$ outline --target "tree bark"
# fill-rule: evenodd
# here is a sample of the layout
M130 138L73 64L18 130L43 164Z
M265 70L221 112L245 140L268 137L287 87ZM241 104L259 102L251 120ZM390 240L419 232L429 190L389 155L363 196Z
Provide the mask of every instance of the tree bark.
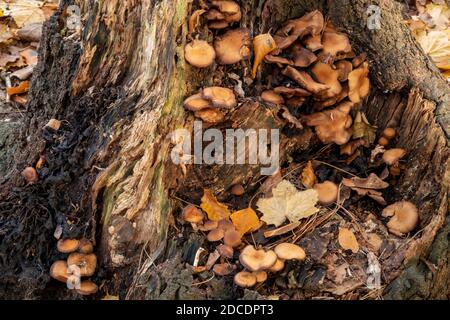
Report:
M187 20L192 11L192 3L186 0L134 1L109 0L105 1L78 1L86 20L81 39L62 36L57 15L47 23L40 49L38 66L33 77L27 114L16 134L18 139L7 143L8 148L21 150L5 159L4 179L0 183L0 210L2 214L2 247L0 270L6 275L0 282L3 294L12 297L46 297L58 295L49 283L48 268L58 255L55 251L54 228L62 225L64 237L87 237L95 241L103 279L114 273L120 275L110 286L127 290L120 292L122 298L160 298L165 296L138 290L138 284L147 285L155 260L167 265L175 246L173 237L169 236L169 224L181 203L174 196L199 201L199 186L212 188L219 194L238 181L250 186L258 179L257 167L221 166L201 169L189 168L187 178L169 159L171 144L167 134L178 128L189 127L194 119L183 110L182 101L201 87L220 82L227 69L215 66L202 71L191 68L184 60L184 46L189 39ZM348 33L356 53L367 52L371 66L370 75L374 88L368 101L363 107L371 122L382 128L388 125L399 128L399 146L409 150L408 166L396 189L396 198L410 199L419 205L422 232L400 250L383 259L385 290L381 293L387 298L448 298L450 283L450 221L448 217L450 92L447 84L437 69L424 54L403 23L398 4L383 0L381 30L368 30L366 8L374 1L362 0L317 1L301 0L242 0L243 16L241 26L249 28L253 35L275 29L288 20L318 8L339 28ZM268 127L283 127L286 123L282 118L255 106L255 101L248 97L248 112L228 116L231 123L249 119ZM42 154L46 155L47 163L37 184L26 187L19 174L26 165L35 164ZM311 130L306 129L295 139L283 137L286 152L308 150L313 139ZM54 135L42 130L49 118L64 119L62 131ZM212 34L201 28L201 35L211 41ZM6 250L18 239L24 246ZM238 66L248 75L249 61ZM192 297L205 297L192 288ZM32 233L33 228L41 229L39 236ZM65 0L61 6L73 3ZM171 297L191 297L179 294Z

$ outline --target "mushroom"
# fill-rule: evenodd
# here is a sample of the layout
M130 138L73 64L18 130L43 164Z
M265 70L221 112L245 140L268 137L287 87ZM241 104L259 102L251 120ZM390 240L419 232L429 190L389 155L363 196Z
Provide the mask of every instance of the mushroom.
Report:
M235 228L233 224L230 220L220 220L218 223L218 228L223 230L224 231L236 229Z
M293 98L289 98L286 102L286 105L289 107L294 108L298 108L302 106L306 100L304 97L291 97Z
M266 281L268 276L266 272L264 271L259 271L252 273L255 275L257 283L260 283Z
M67 263L69 267L73 265L78 266L80 269L80 276L86 276L88 277L93 275L95 271L97 263L97 259L95 255L94 254L72 253L71 253L67 259Z
M314 126L319 139L324 143L329 143L333 142L339 145L342 145L348 142L352 134L351 127L352 123L352 119L349 113L353 103L348 101L340 103L335 109L315 113L304 117L308 126Z
M216 57L216 53L211 45L207 42L203 40L194 40L185 46L185 58L190 65L200 68L205 68L211 65Z
M261 97L265 102L279 105L280 104L284 104L284 100L282 96L272 90L267 90L262 92Z
M71 274L68 271L68 267L67 262L63 260L59 260L59 261L54 262L50 268L50 276L55 279L62 282L66 283Z
M247 245L242 251L239 257L239 260L244 267L251 271L258 271L267 270L275 264L277 260L277 256L273 250L266 251L262 249L257 250L251 245Z
M242 237L240 233L234 229L229 229L225 231L224 237L224 241L225 245L229 246L233 248L239 246L241 243L241 237Z
M220 241L224 236L224 230L218 228L210 231L207 236L207 240L210 242Z
M214 47L217 57L219 63L223 65L234 64L242 60L250 58L251 52L251 40L249 30L244 28L230 30L221 36L217 37L214 42Z
M300 44L299 43L295 43L294 45L290 47L289 53L293 58L293 62L294 66L299 67L307 67L317 60L317 59L316 55L309 50L305 48Z
M316 62L311 69L312 74L313 74L317 81L328 86L330 88L325 91L320 92L320 98L325 99L333 97L337 95L342 91L342 87L338 79L340 73L336 70L333 70L330 65L326 64L322 62Z
M45 128L50 128L55 131L58 131L61 125L61 121L56 119L50 119L45 126Z
M240 6L235 1L225 0L214 0L216 1L212 1L212 5L216 8L218 8L219 11L225 14L235 14L239 12L240 12Z
M245 191L244 187L240 184L236 184L234 185L233 185L231 189L231 193L236 196L240 196L244 194L245 192Z
M208 23L208 28L211 29L223 29L227 27L228 26L228 22L225 20L215 20L217 21L212 21Z
M233 108L237 105L237 101L233 90L227 88L221 87L208 87L202 90L202 97L212 102L213 106L219 108L225 108L229 109Z
M342 82L348 80L348 76L353 69L353 67L352 63L346 60L342 60L335 62L335 66L337 71L338 71L338 80Z
M212 103L208 100L203 98L201 93L198 93L191 96L186 99L185 100L183 104L185 109L192 111L197 111L213 107Z
M314 35L306 37L303 41L304 44L306 48L313 52L314 52L323 48L322 41L322 35L320 34L316 35Z
M79 248L80 242L79 240L75 239L60 239L57 243L57 248L59 252L64 253L70 253L74 252Z
M358 67L365 61L367 60L367 54L364 52L362 53L354 58L353 57L352 63L353 67L357 68Z
M238 272L234 277L234 283L239 286L244 288L248 288L254 286L257 282L256 276L253 273L245 271L240 271L242 272Z
M392 217L387 224L387 226L390 232L398 236L401 236L414 230L418 223L419 219L419 215L417 207L413 203L406 201L400 201L386 207L382 212L382 217Z
M384 153L382 157L382 160L388 165L393 165L395 164L402 158L406 155L406 150L401 148L394 148L386 151Z
M273 91L278 94L280 94L286 97L286 98L299 97L306 97L311 95L312 94L308 91L304 89L300 88L293 88L280 86L275 88L274 87Z
M36 171L37 170L32 167L26 167L21 173L21 174L25 179L28 183L34 183L38 181L39 179L39 177Z
M280 259L277 259L277 260L273 266L268 269L269 272L275 273L280 271L284 269L285 264L284 260Z
M274 250L278 259L287 260L297 260L301 261L305 259L306 255L304 250L299 246L295 244L289 243L281 243L276 246Z
M224 276L228 275L234 271L236 267L237 266L227 263L223 263L221 264L215 264L213 268L213 272L217 275Z
M208 20L224 20L225 18L225 14L224 14L218 10L213 8L214 9L210 9L205 15L205 18Z
M199 229L202 231L210 231L217 228L218 226L218 222L216 221L207 220L203 225L199 226Z
M369 70L367 62L364 62L361 66L351 72L348 76L349 93L348 95L350 100L355 103L360 103L361 99L365 97L369 94L370 86L370 82L368 76Z
M293 44L298 38L298 35L294 35L288 36L284 34L277 34L273 36L273 38L275 42L277 50L274 51L274 54L279 54L281 51L282 50L287 48Z
M378 141L378 144L382 146L387 146L389 144L389 140L383 136L384 137L380 137Z
M352 156L359 147L363 145L365 143L363 139L359 139L348 142L340 147L340 154L343 155Z
M338 54L344 53L344 54L352 52L350 41L346 35L338 32L325 31L322 36L322 43L323 47L319 57L320 60L325 62L329 60L334 61Z
M195 112L194 115L198 118L202 119L203 121L208 123L215 124L220 122L225 118L225 114L219 110L218 109L210 108L206 108L208 109L203 109Z
M76 289L77 293L81 294L82 295L88 295L95 294L98 290L98 286L94 283L92 281L86 280L87 281L83 281L80 283L80 287Z
M311 92L315 94L317 94L321 92L330 88L329 86L314 81L310 75L304 71L300 71L290 66L287 66L282 72L282 74L292 79L297 82L300 86Z
M227 245L221 245L217 247L217 249L220 255L221 256L225 258L229 258L229 259L233 258L234 252L233 248Z
M182 219L187 222L192 223L199 223L204 220L204 216L203 212L194 205L191 204L187 206L182 210Z
M85 238L84 238L80 240L78 249L80 253L89 254L93 252L93 246L92 242Z
M386 127L382 134L386 139L390 140L394 138L395 138L396 134L396 130L393 128L388 127L387 129Z
M294 63L292 60L280 56L272 55L268 54L270 55L266 55L264 59L266 63L274 63L282 65L294 65Z
M321 12L317 10L315 10L299 18L295 19L289 20L287 24L276 33L279 35L294 35L300 38L309 35L317 35L321 33L324 27L324 18Z
M336 201L338 196L338 186L334 183L330 181L324 181L326 182L315 184L313 188L318 192L318 194L319 202L324 205L328 205Z

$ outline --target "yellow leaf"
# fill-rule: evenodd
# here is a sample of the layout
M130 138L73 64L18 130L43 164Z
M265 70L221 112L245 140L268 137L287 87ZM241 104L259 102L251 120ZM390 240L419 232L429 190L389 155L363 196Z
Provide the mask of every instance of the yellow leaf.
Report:
M268 224L272 224L278 227L287 219L292 222L296 222L302 219L310 216L319 211L319 209L315 207L318 201L318 194L316 190L312 189L304 191L298 191L293 184L286 180L282 180L272 191L273 197L269 198L262 198L257 201L258 210L263 213L261 220Z
M431 31L427 34L421 36L417 39L426 54L428 54L432 60L440 69L445 70L450 70L450 46L449 33L442 31Z
M358 112L355 118L353 126L353 139L363 139L365 143L365 146L368 146L374 142L376 137L376 127L372 126L368 121L364 113L362 113L358 111Z
M111 295L108 294L104 296L101 300L119 300L119 296Z
M252 78L255 78L259 66L267 54L278 48L275 41L271 35L267 33L268 34L261 34L255 37L253 41L254 51L254 62L252 72Z
M302 172L301 176L301 180L303 185L308 188L311 188L316 184L317 180L311 161L308 161L307 165L305 167Z
M346 228L341 228L340 226L339 230L338 241L342 248L346 250L350 250L354 253L357 253L359 250L359 245L355 236L353 232L350 230Z
M239 233L243 235L246 233L256 231L262 225L255 211L251 208L247 208L233 213L230 217L236 229Z
M230 215L230 211L229 211L227 206L219 202L209 189L205 189L204 194L201 200L201 204L200 206L208 215L209 220L215 221L219 221L224 219L228 219Z

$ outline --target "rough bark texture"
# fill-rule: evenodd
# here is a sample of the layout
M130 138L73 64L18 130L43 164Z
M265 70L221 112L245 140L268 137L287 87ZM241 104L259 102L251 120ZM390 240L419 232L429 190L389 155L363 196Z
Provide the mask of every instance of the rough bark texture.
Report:
M180 204L171 197L174 188L182 195L196 197L189 183L202 182L218 191L224 191L237 180L249 183L258 176L246 167L192 169L187 179L182 177L181 169L172 165L168 158L171 145L166 135L177 128L188 127L193 119L182 108L183 98L200 87L215 84L230 70L215 66L205 71L194 70L184 62L183 47L188 38L186 22L192 7L187 0L85 1L81 7L87 18L81 42L61 35L56 16L47 24L41 46L38 66L33 78L27 115L21 127L18 141L7 140L8 155L0 157L2 178L0 186L1 236L1 256L0 269L4 275L0 281L0 294L12 297L51 297L62 295L49 284L48 267L57 257L53 232L57 224L63 227L65 237L88 237L96 242L101 267L98 277L103 280L114 273L121 274L113 285L124 297L145 298L235 297L228 284L219 279L213 286L218 289L206 296L187 286L179 285L191 281L192 275L180 273L180 280L172 280L172 291L161 289L161 275L147 273L158 257L165 257L169 266L180 244L167 239L169 222L173 212ZM321 9L337 27L348 33L357 52L367 51L371 65L371 80L375 87L365 109L370 121L380 127L395 125L401 129L399 145L409 150L408 165L394 197L411 199L420 206L422 231L385 265L390 276L384 280L388 285L384 292L386 298L447 298L450 279L449 233L450 223L448 218L449 158L448 139L450 119L450 94L448 85L414 40L405 26L396 3L383 1L382 30L371 31L366 26L368 0L311 1L305 0L285 0L241 1L244 11L242 25L256 34L276 28L287 19L299 16L314 9ZM34 164L44 152L48 163L41 173L40 183L26 187L19 174L26 165ZM42 131L49 118L65 119L62 130L56 134ZM296 142L289 142L291 148L306 150L312 136L307 129ZM283 126L283 121L257 109L256 114L271 126ZM246 114L228 115L231 122L238 122ZM238 68L248 74L249 63L245 61ZM199 243L199 239L189 239L184 247ZM16 241L22 241L26 247L13 247ZM136 289L139 284L149 290ZM32 233L36 227L40 235Z

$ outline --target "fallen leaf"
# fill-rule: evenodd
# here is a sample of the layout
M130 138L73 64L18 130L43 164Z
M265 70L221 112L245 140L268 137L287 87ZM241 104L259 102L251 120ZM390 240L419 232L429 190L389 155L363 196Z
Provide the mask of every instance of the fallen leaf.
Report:
M288 121L288 123L292 124L293 125L298 129L303 129L303 124L302 126L301 121L291 114L289 110L285 107L282 107L282 112L281 114L284 119Z
M104 296L101 300L119 300L119 296L117 295L110 295L108 294Z
M317 182L317 178L314 172L314 169L311 161L308 161L307 165L305 167L302 172L301 177L301 181L304 186L308 188L312 188L316 183Z
M201 204L200 206L208 215L209 220L215 221L219 221L224 219L228 219L230 215L230 211L229 211L227 206L219 202L209 189L204 189L204 194L201 200Z
M13 18L17 26L20 28L28 24L35 23L44 22L46 18L44 12L42 11L43 1L31 0L19 0L12 2L10 1L0 0L0 10L2 10L4 16L9 16Z
M346 186L347 186L351 188L357 187L355 188L374 189L384 189L390 186L389 185L389 184L378 177L375 173L371 173L368 178L364 178L354 177L350 179L344 178L343 177L342 183Z
M38 23L28 24L16 32L17 37L23 41L38 42L40 41L42 34L42 23Z
M23 81L17 87L13 87L7 88L7 93L10 97L11 96L18 94L21 94L27 92L28 92L29 86L29 81Z
M258 192L263 194L265 198L273 197L272 196L272 189L282 181L283 179L280 172L279 169L276 173L268 177L259 188Z
M267 54L278 48L275 41L271 35L268 33L266 34L261 34L255 37L253 41L254 49L254 62L252 72L252 78L255 78L259 66Z
M450 52L450 43L449 36L448 32L442 31L430 31L428 34L420 36L417 39L426 54L430 56L431 60L435 63L437 67L443 70L450 70L450 58L449 60Z
M298 191L293 184L286 180L282 180L272 191L274 197L268 198L262 198L257 201L258 210L263 213L261 220L268 224L272 224L278 227L287 219L292 222L298 222L300 219L307 218L320 210L314 206L318 203L318 194L316 190L312 189L304 191Z
M350 230L346 228L341 228L340 226L339 230L338 241L342 248L346 250L350 250L354 253L357 253L359 250L359 245L355 236L353 232Z
M247 208L233 213L230 217L237 231L242 235L248 232L252 231L256 231L261 225L260 221L255 211L251 208Z
M376 130L377 128L371 125L368 121L364 113L362 113L358 111L357 115L356 115L352 129L353 129L353 139L363 139L365 143L365 146L368 146L374 142L376 138Z
M32 49L24 49L20 54L24 59L27 65L28 64L30 66L36 66L38 61L38 52Z
M21 56L15 55L13 55L4 53L0 53L0 67L6 67L8 64L16 62L20 57Z

